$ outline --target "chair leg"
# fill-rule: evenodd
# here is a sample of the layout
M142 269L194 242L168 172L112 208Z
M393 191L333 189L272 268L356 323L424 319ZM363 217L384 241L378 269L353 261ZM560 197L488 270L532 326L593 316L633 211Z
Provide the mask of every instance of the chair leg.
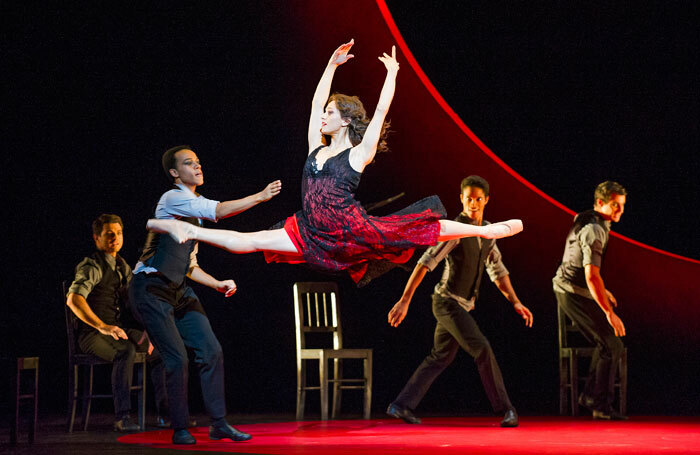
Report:
M626 407L627 389L627 349L625 348L620 359L619 372L619 378L620 382L619 389L619 411L622 415L626 415L627 411Z
M334 359L334 379L336 380L333 385L333 400L331 416L332 419L335 419L340 411L341 403L341 397L342 391L340 382L338 380L342 379L343 375L342 359Z
M137 401L138 409L138 419L140 430L143 431L145 430L145 421L146 389L146 379L147 373L146 368L146 361L144 360L140 365L140 366L137 370L137 383L140 383L141 388L139 392Z
M84 403L83 412L83 431L87 431L88 424L90 415L92 394L93 394L93 381L94 365L89 365L89 371L87 389L86 393L83 397L83 405Z
M306 361L303 359L298 359L297 366L297 392L296 415L296 420L303 420L304 416L305 407L306 387Z
M363 406L363 415L364 419L369 419L371 412L372 386L372 364L373 366L372 357L372 352L369 352L367 358L363 360L365 382Z
M69 398L68 407L69 411L68 424L68 432L72 434L75 418L78 394L78 370L79 366L76 364L72 366L72 372L69 371Z
M15 446L17 443L17 437L19 430L19 411L20 403L19 405L20 387L20 369L18 363L15 363L16 370L12 380L12 389L15 393L13 399L12 419L10 431L10 442L11 446Z
M578 385L579 381L578 374L578 359L575 350L572 349L570 360L570 371L571 393L570 397L571 403L572 416L578 416Z
M321 420L328 420L328 378L327 365L328 359L322 354L320 359L319 366L320 393L321 409Z
M34 385L34 394L33 398L34 404L34 411L32 423L30 428L29 437L29 443L31 444L34 442L38 419L38 390L39 370L38 359L35 370Z
M560 351L559 356L559 412L561 416L567 414L567 409L568 405L567 398L567 375L568 369L565 363L565 359Z

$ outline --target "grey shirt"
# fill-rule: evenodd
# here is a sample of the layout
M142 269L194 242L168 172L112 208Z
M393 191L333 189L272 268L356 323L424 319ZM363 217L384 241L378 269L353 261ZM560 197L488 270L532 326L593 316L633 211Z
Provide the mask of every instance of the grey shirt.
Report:
M76 267L75 276L74 280L69 288L68 293L80 295L86 299L91 292L95 285L101 281L103 273L99 263L94 259L86 256ZM122 276L121 269L116 266L116 258L108 254L102 253L109 267L119 275L120 280L126 279L127 285L130 280L132 275L130 266L124 262L127 277Z

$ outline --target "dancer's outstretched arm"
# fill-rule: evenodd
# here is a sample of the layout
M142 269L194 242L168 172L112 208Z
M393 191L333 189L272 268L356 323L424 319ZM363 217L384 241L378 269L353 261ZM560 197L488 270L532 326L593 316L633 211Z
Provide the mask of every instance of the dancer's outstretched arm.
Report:
M516 294L508 274L496 279L495 283L497 287L508 301L512 304L514 309L524 320L527 327L532 327L533 321L533 316L530 310L525 306L522 303Z
M281 182L279 179L268 184L263 190L259 192L241 199L219 202L216 207L216 215L217 219L221 219L236 215L258 204L269 200L280 193L281 189Z
M204 271L198 266L194 266L188 275L188 277L194 281L214 289L225 294L225 297L229 297L235 293L237 289L235 282L231 279L221 281L216 279Z
M351 151L350 162L354 169L361 172L365 166L373 161L381 135L384 122L393 98L395 92L396 78L399 69L399 65L396 59L396 51L395 46L392 46L392 55L390 56L385 53L378 58L386 66L387 73L374 114L364 134L362 141Z
M404 319L407 313L411 301L415 291L427 273L428 269L425 265L418 263L414 269L405 287L405 289L401 298L390 311L388 315L388 322L393 327L397 327Z
M335 50L328 63L317 86L312 102L312 108L309 123L308 136L309 154L318 146L322 143L321 124L321 118L326 102L329 98L331 85L336 68L355 56L347 53L354 44L354 40L351 41L340 46Z

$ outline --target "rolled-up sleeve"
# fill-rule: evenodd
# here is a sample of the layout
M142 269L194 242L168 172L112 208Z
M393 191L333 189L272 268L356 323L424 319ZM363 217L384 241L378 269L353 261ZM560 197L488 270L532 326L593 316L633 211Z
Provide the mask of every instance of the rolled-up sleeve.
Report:
M459 240L450 240L445 242L440 242L434 246L431 247L426 250L417 263L426 267L432 272L442 260L459 244Z
M217 221L216 212L216 207L219 203L219 201L208 199L202 196L198 196L187 189L178 188L165 193L159 202L156 211L156 218L193 217L213 221Z
M492 282L496 280L509 274L509 272L505 266L502 260L502 255L494 240L492 247L486 260L485 267L490 279Z
M601 267L602 263L603 247L605 243L606 232L601 226L594 224L588 224L582 228L578 234L578 239L582 254L582 266L584 267L589 264Z
M76 267L75 278L68 290L69 295L71 293L80 295L86 299L94 287L102 278L102 270L93 259L85 258Z

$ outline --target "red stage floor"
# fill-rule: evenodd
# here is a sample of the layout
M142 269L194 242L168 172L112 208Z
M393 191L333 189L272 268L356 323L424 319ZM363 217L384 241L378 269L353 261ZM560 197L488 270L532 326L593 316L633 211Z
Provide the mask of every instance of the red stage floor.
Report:
M521 417L521 426L513 429L499 428L497 418L425 418L422 425L408 425L396 420L347 420L273 423L241 425L236 427L253 435L253 440L241 443L208 440L207 427L196 428L193 434L198 442L193 446L180 447L170 444L171 431L157 431L126 435L119 438L119 442L159 448L262 454L332 454L336 455L379 454L385 455L440 454L583 454L587 455L602 454L700 454L700 418L637 417L627 422L605 422L582 419L547 417Z

